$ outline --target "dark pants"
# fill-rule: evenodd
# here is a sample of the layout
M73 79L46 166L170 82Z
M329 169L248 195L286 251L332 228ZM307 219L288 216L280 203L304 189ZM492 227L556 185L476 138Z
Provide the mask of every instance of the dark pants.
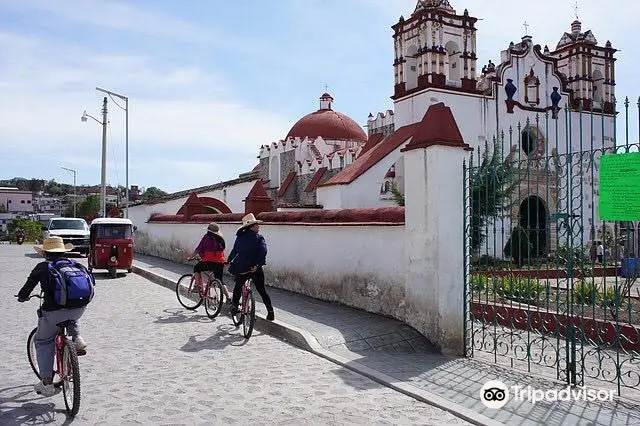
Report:
M194 273L198 273L206 271L210 271L213 272L214 277L223 282L223 264L214 262L206 261L202 261L197 263L194 267Z
M264 273L262 267L258 267L256 271L252 274L253 284L260 295L269 313L273 311L271 300L266 291L265 284ZM234 276L235 282L232 299L232 306L236 307L239 305L241 294L243 284L248 277L248 274L239 274Z

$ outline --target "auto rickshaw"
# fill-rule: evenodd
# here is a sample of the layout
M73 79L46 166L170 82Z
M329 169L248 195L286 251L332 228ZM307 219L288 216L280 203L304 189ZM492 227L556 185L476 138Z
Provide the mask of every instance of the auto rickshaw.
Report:
M106 269L112 278L115 278L118 270L132 271L133 253L133 226L131 220L120 218L96 218L91 222L90 229L89 255L88 260L89 270L98 269Z

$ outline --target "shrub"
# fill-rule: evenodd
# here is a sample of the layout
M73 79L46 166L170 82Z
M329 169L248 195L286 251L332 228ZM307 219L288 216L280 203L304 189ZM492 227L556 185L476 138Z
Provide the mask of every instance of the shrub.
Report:
M618 310L622 304L624 300L624 295L621 294L620 289L613 286L607 288L599 293L600 298L602 307L605 308L607 307L612 310Z
M494 291L499 295L504 298L528 304L537 304L540 298L540 294L546 289L545 285L538 283L535 279L515 276L513 274L506 277L499 277L494 283Z
M472 292L480 292L488 288L488 276L475 273L471 275L469 282L470 284L470 288Z
M585 305L594 306L600 297L600 293L598 287L595 283L588 283L582 280L580 280L574 287L573 291L574 301L578 304Z

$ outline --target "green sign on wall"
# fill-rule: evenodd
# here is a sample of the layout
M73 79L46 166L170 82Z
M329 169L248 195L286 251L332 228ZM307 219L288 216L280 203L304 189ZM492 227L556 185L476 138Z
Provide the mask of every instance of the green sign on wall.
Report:
M640 153L628 153L624 154L613 154L605 155L600 158L599 181L600 188L598 206L599 220L616 221L629 221L640 220Z

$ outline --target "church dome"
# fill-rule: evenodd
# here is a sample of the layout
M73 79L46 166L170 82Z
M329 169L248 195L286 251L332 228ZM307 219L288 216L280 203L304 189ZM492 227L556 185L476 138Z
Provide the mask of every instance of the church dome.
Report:
M287 135L287 138L291 137L310 138L321 137L326 140L342 140L366 142L368 137L363 130L356 122L346 115L331 109L333 99L329 94L325 93L320 97L320 110L306 115L296 122Z

